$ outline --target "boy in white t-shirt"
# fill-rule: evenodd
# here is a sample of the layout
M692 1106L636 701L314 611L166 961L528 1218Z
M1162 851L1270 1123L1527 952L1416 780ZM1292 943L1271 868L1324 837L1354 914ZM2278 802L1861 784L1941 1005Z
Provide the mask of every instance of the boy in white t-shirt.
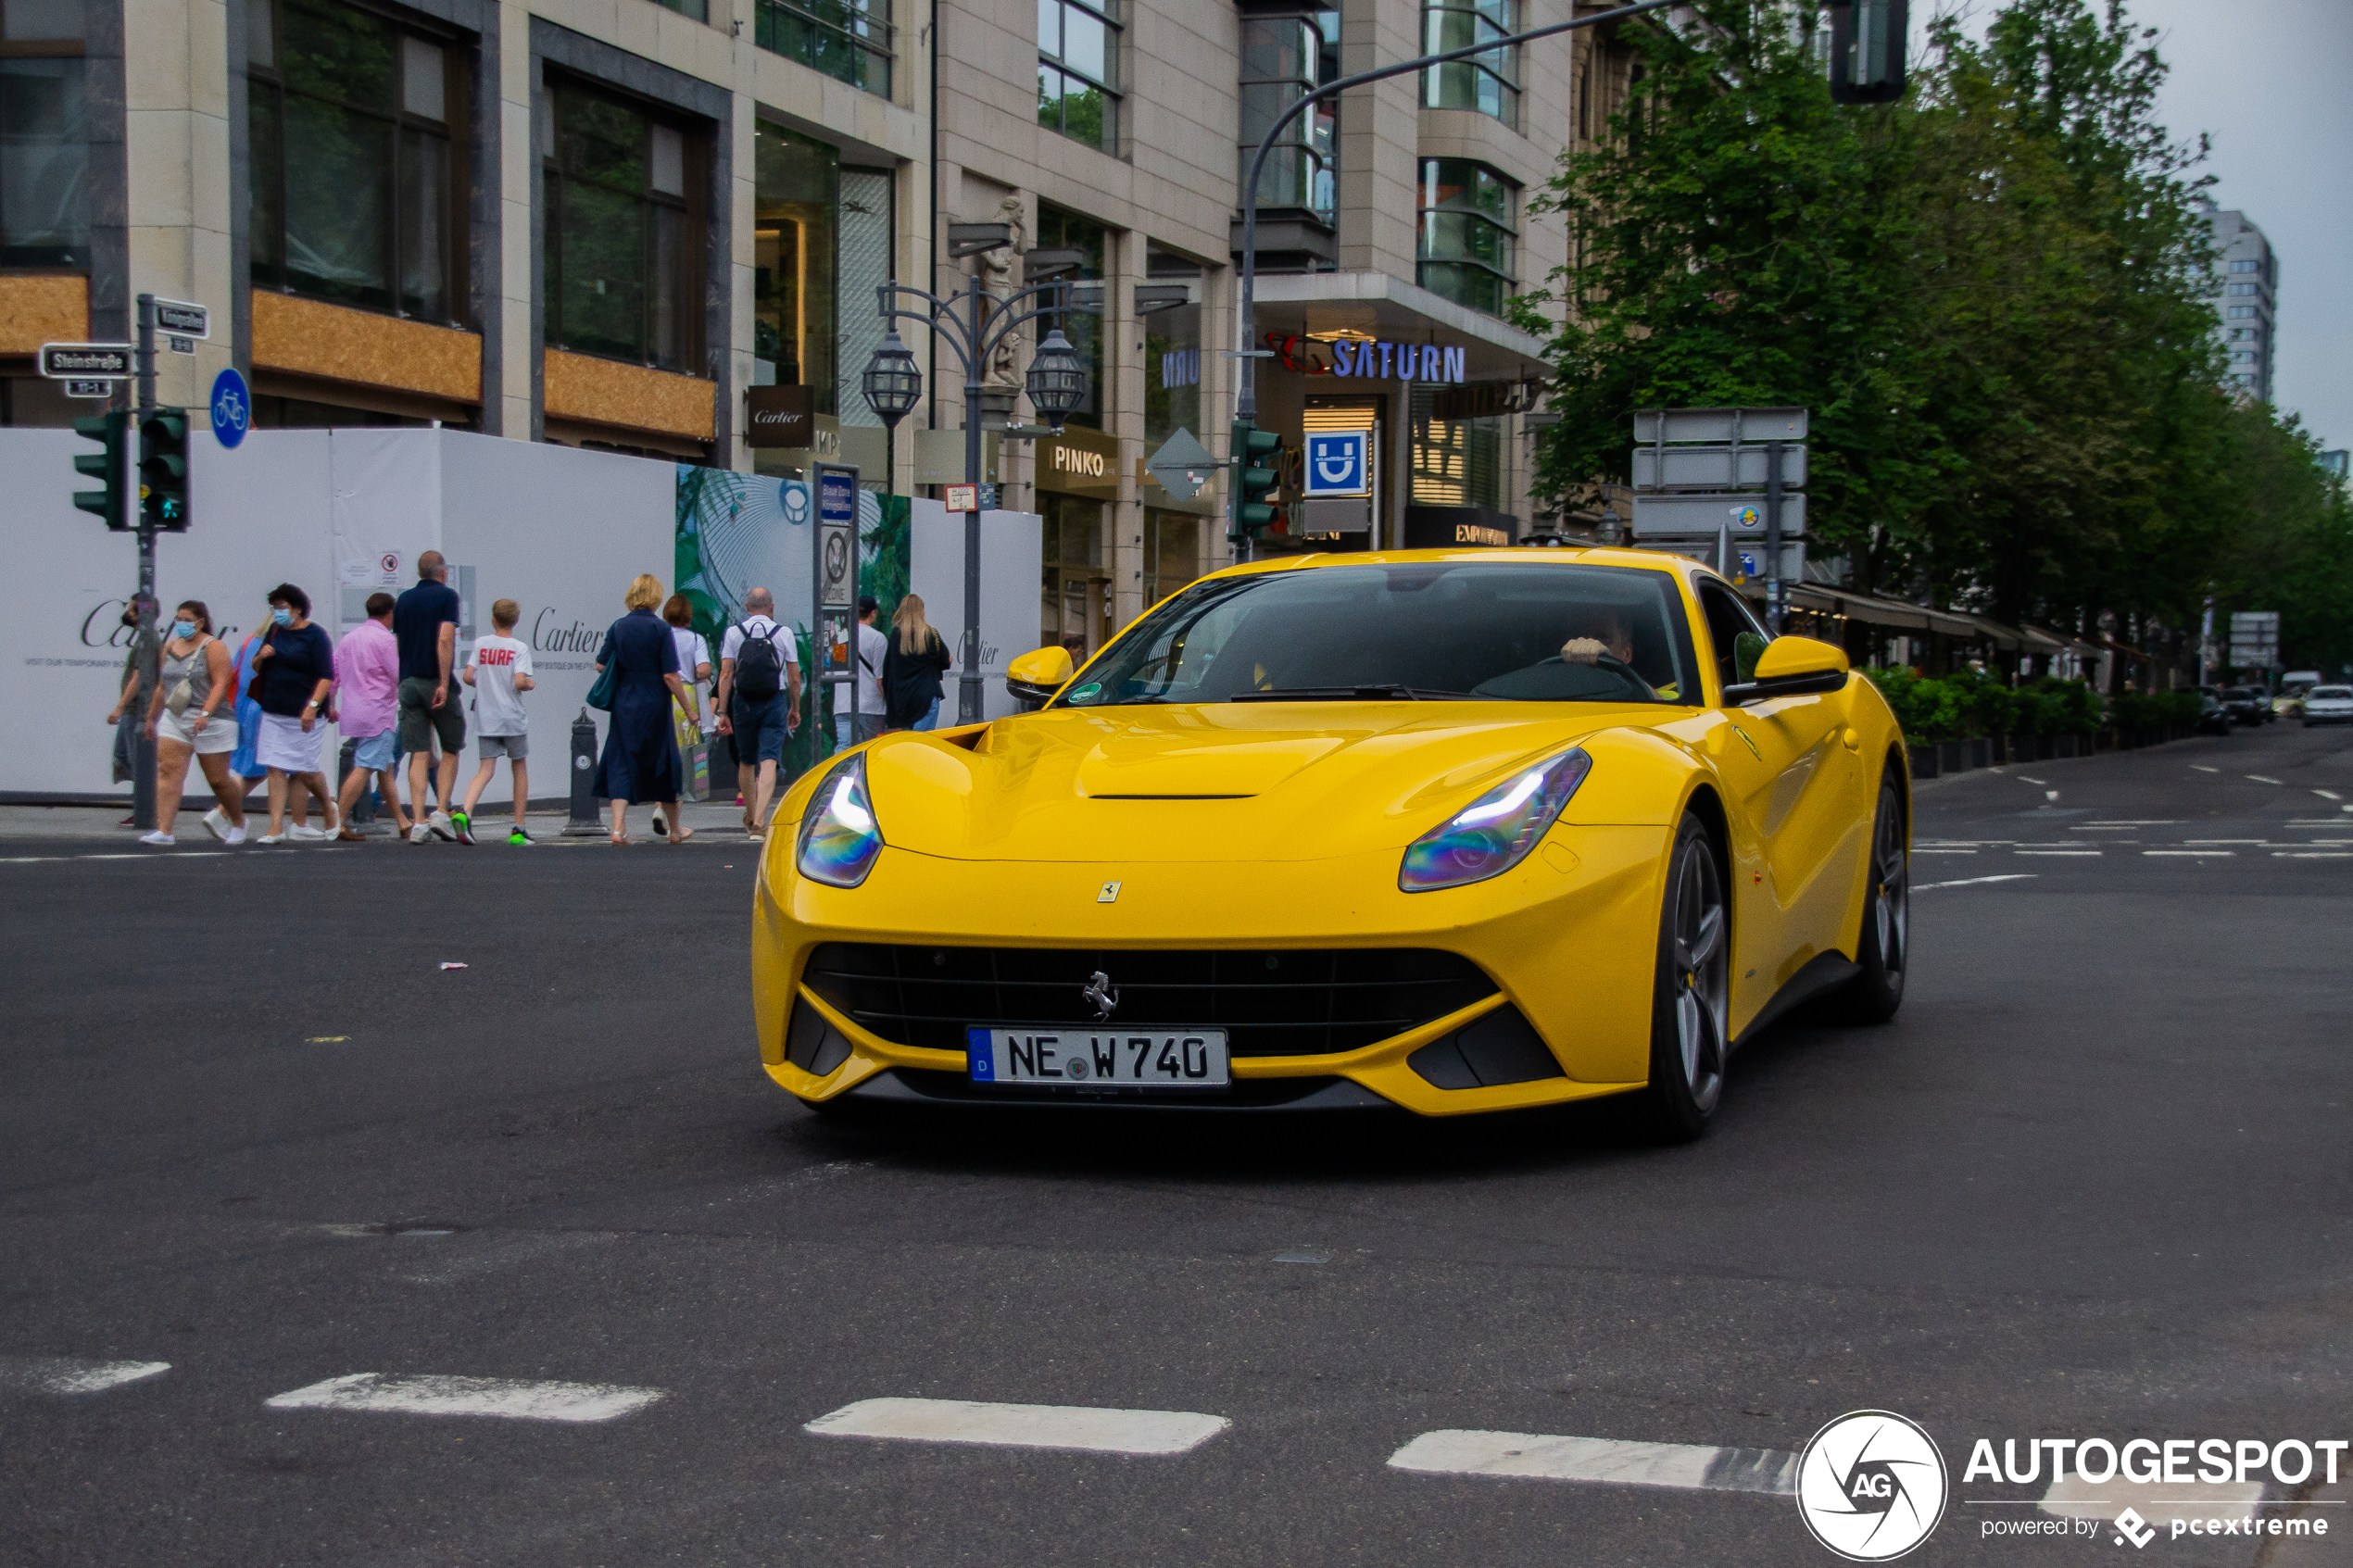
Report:
M478 638L461 675L464 683L474 690L480 766L466 793L462 809L452 815L452 825L460 843L476 843L472 832L472 815L482 794L495 774L497 759L503 756L510 759L513 784L514 825L507 840L511 846L533 843L524 827L527 800L527 720L521 694L534 688L530 646L510 635L519 621L520 606L511 598L500 598L491 607L495 634Z

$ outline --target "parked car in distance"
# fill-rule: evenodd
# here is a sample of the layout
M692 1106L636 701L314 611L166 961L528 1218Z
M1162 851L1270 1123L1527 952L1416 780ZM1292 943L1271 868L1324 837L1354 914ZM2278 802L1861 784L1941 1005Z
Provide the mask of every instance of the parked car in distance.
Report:
M2201 733L2228 735L2232 729L2232 719L2213 688L2200 688L2201 709L2197 727Z
M2321 682L2322 676L2319 671L2288 671L2283 676L2272 704L2274 713L2280 716L2296 717L2300 715L2302 699L2307 692Z
M2301 698L2301 721L2306 728L2320 724L2353 723L2353 686L2333 684L2311 686Z
M2261 724L2270 715L2269 702L2260 688L2246 687L2231 687L2222 693L2222 704L2232 720L2237 722L2253 725Z

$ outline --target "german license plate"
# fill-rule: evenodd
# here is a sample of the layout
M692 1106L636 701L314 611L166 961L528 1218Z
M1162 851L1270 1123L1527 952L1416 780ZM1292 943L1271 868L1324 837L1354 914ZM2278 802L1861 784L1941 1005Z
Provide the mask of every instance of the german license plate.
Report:
M1107 1031L1013 1029L972 1026L967 1031L970 1077L974 1082L1086 1087L1227 1088L1230 1083L1227 1038L1224 1030L1111 1032Z

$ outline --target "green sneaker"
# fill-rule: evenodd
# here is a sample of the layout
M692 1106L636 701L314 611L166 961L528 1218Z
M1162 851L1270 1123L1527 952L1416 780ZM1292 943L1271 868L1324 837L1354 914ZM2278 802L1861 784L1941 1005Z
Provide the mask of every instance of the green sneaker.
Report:
M522 827L518 826L510 831L507 840L510 846L527 846L535 842Z
M476 843L471 828L471 818L467 812L461 809L451 814L450 821L455 836L459 843L471 846Z

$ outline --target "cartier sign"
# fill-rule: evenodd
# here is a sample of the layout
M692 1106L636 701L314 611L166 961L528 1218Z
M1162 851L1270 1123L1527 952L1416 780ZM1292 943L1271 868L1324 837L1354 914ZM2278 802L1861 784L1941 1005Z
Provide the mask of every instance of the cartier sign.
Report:
M752 447L808 449L815 445L812 389L805 385L763 385L747 389L746 443Z

